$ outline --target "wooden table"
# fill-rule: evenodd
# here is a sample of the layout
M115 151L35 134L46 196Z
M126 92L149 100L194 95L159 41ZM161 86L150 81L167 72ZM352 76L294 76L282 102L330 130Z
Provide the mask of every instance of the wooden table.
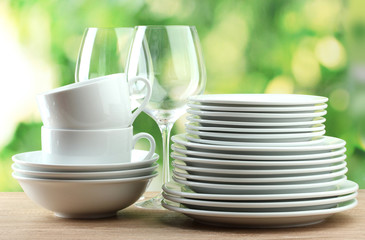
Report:
M165 210L146 210L130 207L119 212L118 217L96 220L78 220L62 219L54 216L50 211L43 209L28 199L24 193L0 193L0 239L12 240L17 239L45 239L49 240L60 239L96 239L100 240L109 239L122 239L126 240L135 239L167 239L171 240L178 239L215 239L219 240L230 239L351 239L365 239L365 190L360 190L358 198L360 204L355 208L345 212L336 214L323 223L313 226L283 229L232 229L213 227L200 224L181 214Z

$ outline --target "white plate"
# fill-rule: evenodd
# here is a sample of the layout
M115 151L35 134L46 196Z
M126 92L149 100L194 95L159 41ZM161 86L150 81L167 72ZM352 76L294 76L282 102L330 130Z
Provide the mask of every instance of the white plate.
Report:
M280 175L284 177L283 175L288 175L293 174L302 176L315 175L315 173L322 173L334 171L342 169L346 166L346 162L344 161L335 164L330 166L322 167L317 167L290 169L264 169L260 168L256 169L232 169L212 168L208 168L194 167L183 165L183 162L179 162L178 160L173 160L172 165L176 168L181 169L186 171L193 175L215 176L217 177L221 175L227 175L227 177L233 175L238 175L242 177L250 177L248 175L254 175L252 177L258 175L264 175L274 177L271 175Z
M308 140L304 141L282 142L272 142L274 141L266 142L251 142L229 141L224 141L205 139L201 139L199 136L191 134L186 134L185 136L188 141L193 142L204 144L215 145L237 146L252 147L283 147L288 146L286 147L295 146L315 145L318 144L324 140L324 136L313 138L309 141Z
M296 160L300 160L319 159L332 157L341 155L346 152L346 148L343 148L332 151L322 153L310 154L303 154L281 155L276 153L276 155L249 155L220 153L203 152L199 151L188 150L183 146L175 143L170 147L176 152L184 154L188 156L196 156L210 158L226 159L247 160L262 160L266 161L271 160L280 161L289 160L287 161Z
M329 166L338 162L346 160L346 155L340 155L339 157L331 158L327 158L316 160L292 161L248 161L217 159L210 159L202 158L188 157L184 155L177 152L172 152L171 157L178 160L183 161L187 166L200 167L211 168L234 169L244 169L257 168L259 167L263 169L289 168L300 168L322 166Z
M204 111L193 109L187 109L187 112L191 114L203 117L219 117L223 119L235 118L240 119L252 119L252 121L277 121L278 118L281 121L299 121L295 119L304 119L308 118L309 120L313 118L325 116L327 112L325 110L321 110L317 112L295 113L260 113L238 112L228 112L208 111Z
M237 127L237 126L241 127L245 126L250 127L301 127L310 127L316 124L320 124L325 123L326 119L322 117L319 117L315 119L307 121L279 122L265 122L243 121L233 121L212 119L203 119L198 116L194 115L188 115L187 118L190 122L197 122L201 124L203 126L214 126L233 127Z
M132 169L147 167L149 167L158 160L159 156L155 152L150 159L143 160L148 153L148 151L140 150L132 150L132 157L130 163L110 164L101 164L79 165L54 164L42 162L42 152L40 151L27 152L14 155L12 158L14 162L18 164L19 168L27 170L59 172L64 171L62 172L96 171L112 171Z
M327 108L327 104L323 104L304 106L286 106L282 107L268 106L235 106L213 105L205 105L194 103L188 103L187 106L191 108L196 109L210 111L215 111L236 112L290 112L305 112L323 110Z
M199 193L220 194L267 194L280 193L284 194L291 193L301 193L312 192L325 191L347 179L346 176L341 176L332 180L325 182L315 183L293 184L284 184L266 185L262 184L258 185L250 185L236 184L238 185L229 184L203 183L199 182L191 181L173 176L173 180L181 184L184 184L190 187L194 191Z
M204 144L189 142L186 138L186 134L179 134L172 137L172 141L184 146L196 149L210 150L221 151L227 151L250 152L311 152L329 150L338 149L344 147L346 143L344 140L338 138L326 136L323 137L323 141L317 144L306 146L285 146L284 144L280 148L279 146L275 147L267 147L263 146L259 147L243 146L225 146Z
M309 141L314 138L322 136L325 134L325 130L321 131L305 133L291 133L279 134L281 133L263 134L260 133L256 134L249 134L231 133L227 133L219 132L221 133L209 132L197 131L186 129L187 133L199 136L201 138L213 139L221 141L229 140L230 141L238 141L249 142L253 141L260 142L266 142L279 141L283 142L292 141L305 141L305 140Z
M21 169L18 165L14 163L11 168L21 177L38 178L49 179L54 179L67 180L65 179L74 180L84 180L107 179L125 178L136 177L140 177L152 174L154 170L158 167L158 164L154 163L151 167L134 169L117 171L113 171L81 172L49 172L41 171L27 170Z
M323 209L334 207L336 204L355 199L358 194L359 193L356 192L346 195L317 199L311 199L295 201L292 200L288 201L281 201L249 202L235 202L237 201L230 202L224 201L200 200L184 198L179 197L163 193L163 197L168 200L177 203L183 204L189 208L196 209L212 211L216 211L249 212L276 212L297 211Z
M200 222L208 224L218 225L222 225L231 227L235 226L240 227L293 227L310 225L319 223L336 213L345 211L355 207L358 201L354 199L340 204L335 207L328 209L304 211L284 212L262 212L258 213L236 212L209 211L203 210L189 209L177 203L166 200L162 200L162 206L170 210L182 213Z
M163 189L166 193L186 198L209 200L232 201L265 201L282 200L305 199L310 199L331 197L349 194L354 192L358 190L358 185L352 181L348 180L340 183L330 188L326 191L316 192L298 193L276 194L234 194L236 195L228 194L215 194L197 193L191 190L188 186L174 182L169 182L163 185Z
M189 122L185 123L185 128L192 130L202 131L209 132L224 132L245 133L291 133L306 132L310 132L321 131L325 129L325 125L321 124L315 125L311 127L305 128L256 128L248 127L250 128L240 127L231 128L227 127L208 127L202 126L198 123Z
M184 178L190 180L208 183L236 184L240 183L247 184L253 183L252 184L262 183L269 184L280 184L284 183L285 184L306 183L311 183L328 181L328 179L332 179L344 175L349 170L346 168L342 168L338 170L334 170L333 172L321 173L313 175L296 176L284 177L279 176L277 177L244 177L238 176L234 177L225 177L213 176L201 175L189 174L188 172L175 168L173 172L177 177Z
M318 96L309 95L291 94L209 94L205 95L198 95L189 97L189 101L212 104L213 103L221 104L244 105L250 105L259 106L263 105L274 106L299 106L306 105L321 104L327 102L329 98Z

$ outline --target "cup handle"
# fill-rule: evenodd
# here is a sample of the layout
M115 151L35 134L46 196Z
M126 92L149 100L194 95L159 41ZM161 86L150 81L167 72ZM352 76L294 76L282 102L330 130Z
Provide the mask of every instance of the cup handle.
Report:
M146 138L149 141L150 145L149 153L147 155L144 159L144 160L149 159L151 158L155 151L156 145L154 138L149 134L147 133L139 133L133 136L133 144L132 146L134 149L136 142L142 138Z
M150 100L152 91L150 82L145 78L141 77L133 77L133 78L129 80L129 86L130 86L136 82L139 81L145 82L144 83L147 88L147 93L144 98L144 100L140 106L133 112L130 124L131 126L137 116L141 113Z

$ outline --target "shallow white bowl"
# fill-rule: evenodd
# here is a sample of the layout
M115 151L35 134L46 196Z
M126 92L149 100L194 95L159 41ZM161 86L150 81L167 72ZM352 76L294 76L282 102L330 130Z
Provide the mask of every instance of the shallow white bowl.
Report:
M135 169L146 167L149 167L159 159L159 155L155 153L150 159L145 159L145 157L148 153L148 151L140 150L132 150L132 155L131 162L125 163L117 163L95 164L72 164L50 163L44 160L42 155L42 151L36 151L20 153L13 156L12 159L21 169L28 170L38 171L59 172L82 172L93 171L91 172L100 171L113 171Z
M14 172L13 177L17 180L29 198L41 206L54 212L56 216L67 218L100 218L114 216L116 212L129 206L138 200L145 191L149 183L153 177L157 176L157 172L148 176L132 178L115 179L107 180L53 180L45 179L20 177Z
M153 166L145 168L133 169L129 170L111 171L82 172L50 172L29 170L25 170L20 168L17 164L12 164L12 168L17 175L22 177L37 178L47 179L62 180L86 180L109 179L115 179L126 178L147 176L152 174L154 170L158 167L158 164L154 164Z

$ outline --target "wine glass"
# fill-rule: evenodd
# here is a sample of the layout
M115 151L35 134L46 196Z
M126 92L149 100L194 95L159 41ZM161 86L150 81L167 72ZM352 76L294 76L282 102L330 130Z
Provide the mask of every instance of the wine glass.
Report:
M175 121L185 113L187 108L186 104L189 97L193 95L202 94L205 88L206 80L206 71L199 39L195 26L138 26L135 30L133 41L131 47L126 69L128 79L137 76L146 78L150 81L152 88L152 93L150 101L144 111L156 121L161 131L163 143L163 184L170 180L169 159L169 142L171 129ZM136 206L144 208L162 209L161 203L162 197L161 193L150 200L137 203ZM137 83L132 91L142 93L145 91L144 86Z
M88 80L93 78L125 72L125 67L129 52L129 49L133 38L134 28L130 27L126 27L124 28L87 28L84 33L76 64L75 81L78 82Z

